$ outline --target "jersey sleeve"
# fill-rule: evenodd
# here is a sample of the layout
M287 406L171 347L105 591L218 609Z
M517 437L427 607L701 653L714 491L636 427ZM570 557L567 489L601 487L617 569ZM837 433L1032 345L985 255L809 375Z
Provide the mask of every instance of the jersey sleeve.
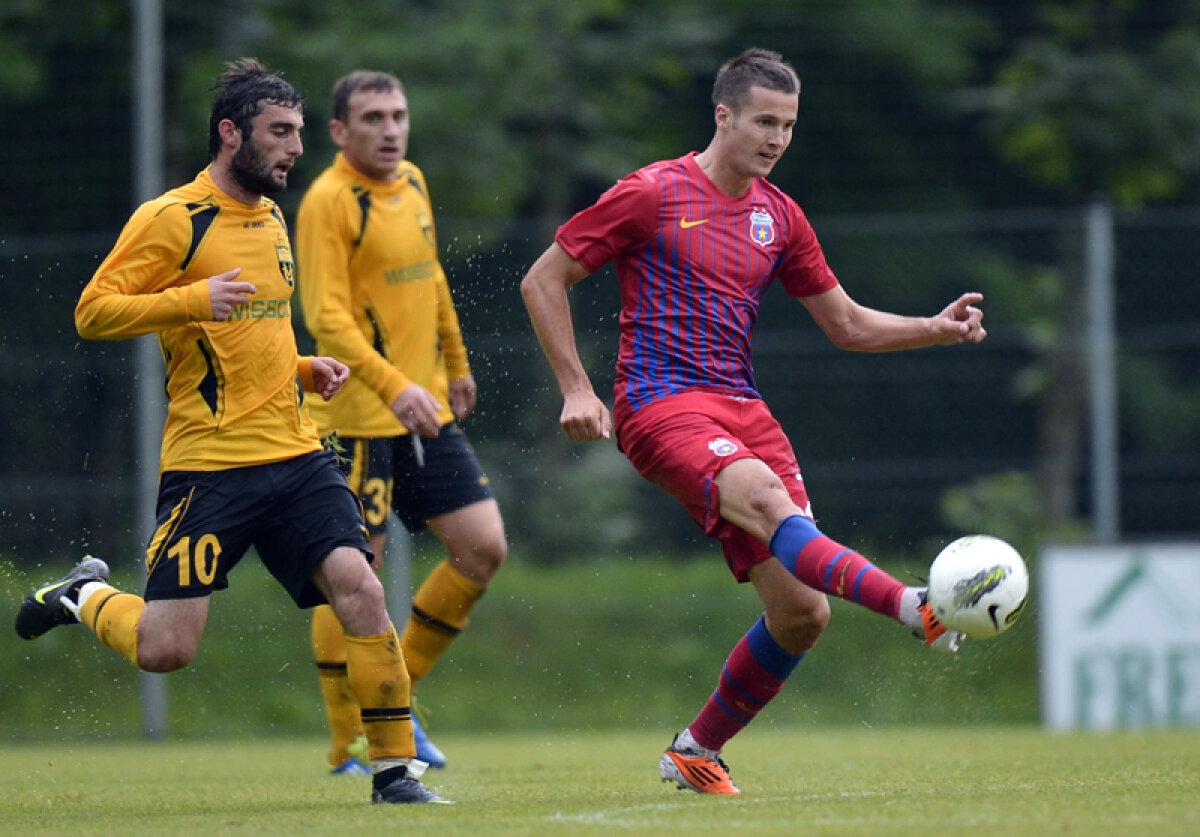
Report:
M788 247L777 273L778 278L787 293L794 297L813 296L830 290L840 284L828 264L814 230L800 208L793 203L790 207L789 238Z
M556 242L591 274L619 254L644 243L651 238L657 225L659 207L661 203L661 189L656 179L642 172L636 172L619 181L609 189L590 207L579 212L560 227L555 236Z
M452 381L461 379L471 374L465 344L463 340L459 321L448 283L440 263L436 268L437 276L438 302L438 330L439 342L445 363L448 380Z
M203 279L184 285L175 285L182 273L182 266L191 243L191 229L182 206L154 201L142 205L127 222L113 248L83 290L75 311L76 328L83 338L113 340L135 337L201 320L211 320L212 312L207 282Z
M306 392L316 392L315 380L312 368L313 356L297 356L297 362L296 373L302 390Z
M410 383L409 379L383 357L365 338L356 323L353 309L349 268L353 243L351 216L360 211L347 190L309 190L299 208L296 236L300 274L299 289L306 327L321 347L342 362L389 406Z
M439 343L446 369L448 380L452 381L461 379L471 374L465 345L462 334L459 320L445 272L439 260L435 260L435 277L438 301L437 310L437 330ZM422 172L412 165L412 171L429 206L430 223L434 225L434 239L436 243L436 226L433 221L433 207L428 187Z

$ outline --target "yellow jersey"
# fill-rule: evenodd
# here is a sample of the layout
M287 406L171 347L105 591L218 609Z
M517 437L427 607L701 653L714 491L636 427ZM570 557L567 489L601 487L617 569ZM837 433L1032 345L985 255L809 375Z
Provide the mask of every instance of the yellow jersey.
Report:
M156 332L165 361L169 404L163 435L160 470L210 471L280 461L321 449L316 429L304 406L300 380L311 375L309 358L299 358L290 314L295 268L286 223L276 203L265 197L256 205L243 204L220 192L207 167L192 182L141 205L126 223L114 247L84 289L74 315L80 336L92 339L123 339ZM213 322L206 278L241 267L238 280L253 283L257 292L236 306L227 321Z
M441 424L452 422L447 383L471 374L450 290L438 258L432 207L422 172L408 160L400 163L396 180L384 182L362 176L339 151L333 163L313 183L300 203L296 236L300 276L300 295L305 323L316 342L318 354L329 355L350 366L351 377L332 401L312 404L312 414L323 434L334 430L353 437L392 437L407 433L389 406L411 382L424 387L444 406L438 417Z

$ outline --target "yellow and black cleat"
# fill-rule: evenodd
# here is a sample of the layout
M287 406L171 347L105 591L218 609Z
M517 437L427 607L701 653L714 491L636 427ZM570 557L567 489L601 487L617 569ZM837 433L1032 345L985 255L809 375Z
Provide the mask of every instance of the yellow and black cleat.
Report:
M31 641L57 626L79 622L76 616L67 603L74 604L74 598L82 585L90 581L108 582L109 569L105 561L86 555L67 575L36 590L25 599L18 613L15 624L16 633L22 638Z

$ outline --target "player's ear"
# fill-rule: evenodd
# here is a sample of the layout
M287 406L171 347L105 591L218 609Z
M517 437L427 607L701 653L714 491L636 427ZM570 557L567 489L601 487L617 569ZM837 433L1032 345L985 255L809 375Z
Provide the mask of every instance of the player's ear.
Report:
M337 119L331 119L329 123L329 131L331 138L338 147L345 147L348 137L348 129L345 123Z
M218 133L223 143L230 146L235 150L240 148L243 138L240 130L232 120L228 119L222 119L217 126Z
M717 104L715 111L715 121L718 128L728 128L732 123L734 115L731 109L726 104Z

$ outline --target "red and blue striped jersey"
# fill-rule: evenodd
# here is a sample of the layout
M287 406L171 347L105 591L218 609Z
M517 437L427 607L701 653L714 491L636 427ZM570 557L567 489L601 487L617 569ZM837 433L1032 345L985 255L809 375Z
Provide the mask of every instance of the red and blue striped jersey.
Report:
M690 389L703 389L740 397L759 398L751 361L751 337L763 296L776 278L793 298L819 294L838 286L811 226L796 202L761 177L743 197L729 198L707 178L691 153L681 158L652 164L618 181L591 206L575 215L558 229L555 240L590 273L614 260L622 298L615 398L617 412L635 411L654 400Z

